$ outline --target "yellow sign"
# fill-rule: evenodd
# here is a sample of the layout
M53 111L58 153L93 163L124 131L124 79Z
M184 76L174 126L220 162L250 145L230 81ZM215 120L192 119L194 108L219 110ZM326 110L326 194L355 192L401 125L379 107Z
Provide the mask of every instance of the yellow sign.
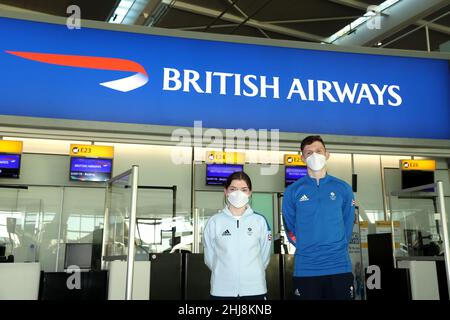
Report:
M360 224L360 234L361 248L364 249L368 249L368 239L367 239L369 228L369 222L367 221L361 221Z
M389 229L389 232L391 227L391 222L389 221L376 221L376 228L385 228L382 230L386 230Z
M22 153L23 146L23 142L21 141L4 140L0 140L0 151L1 153L20 154Z
M208 151L206 155L206 163L232 164L244 164L245 162L245 153L237 152L232 152L212 151Z
M70 149L70 156L86 157L101 158L114 158L114 147L110 146L85 145L75 144L71 144Z
M436 163L435 160L401 160L401 169L404 170L418 170L431 171L435 171L436 167Z
M306 166L306 165L302 160L300 155L296 154L286 154L288 155L284 155L284 164L287 166Z
M360 224L360 228L368 228L369 226L369 222L367 221L361 221Z

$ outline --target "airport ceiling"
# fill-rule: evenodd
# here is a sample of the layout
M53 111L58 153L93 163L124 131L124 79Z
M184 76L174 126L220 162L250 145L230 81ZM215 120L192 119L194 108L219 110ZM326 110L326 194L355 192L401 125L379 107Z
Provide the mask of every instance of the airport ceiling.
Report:
M80 6L82 19L105 21L128 24L203 32L299 41L318 42L358 46L380 47L412 50L449 51L450 39L450 0L95 0L0 0L0 9L7 9L31 11L67 17L67 7L74 4ZM361 18L372 21L372 27L368 28L365 24L357 25L356 19ZM386 18L378 26L375 21L376 16ZM337 32L352 23L352 27L338 34ZM385 12L381 9L383 5L387 6Z

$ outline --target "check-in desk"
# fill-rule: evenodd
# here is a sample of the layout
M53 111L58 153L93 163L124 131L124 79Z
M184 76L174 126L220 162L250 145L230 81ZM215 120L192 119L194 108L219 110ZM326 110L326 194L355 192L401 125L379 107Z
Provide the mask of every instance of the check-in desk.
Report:
M37 300L39 295L40 273L40 263L0 263L0 300Z
M204 254L180 253L158 253L150 255L150 261L136 261L135 263L132 300L210 300L210 271L204 262ZM275 254L271 256L269 264L266 270L267 294L269 300L293 299L293 290L292 277L294 256L288 255ZM126 276L126 261L114 261L109 263L108 300L123 300L125 296Z
M397 257L397 267L401 269L409 269L411 294L413 300L448 300L447 280L446 278L444 258L443 256L425 256L421 257Z
M109 265L108 270L109 274L108 279L108 300L125 300L126 283L127 261L112 261ZM151 266L150 261L134 261L133 287L132 298L134 300L149 300L150 296L150 274Z

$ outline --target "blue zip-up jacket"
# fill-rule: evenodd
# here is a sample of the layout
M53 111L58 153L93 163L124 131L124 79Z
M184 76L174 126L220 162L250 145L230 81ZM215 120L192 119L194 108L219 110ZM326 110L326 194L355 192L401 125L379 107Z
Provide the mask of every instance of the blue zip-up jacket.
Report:
M271 241L271 230L264 216L255 213L249 206L239 220L233 217L227 206L222 211L209 218L204 230L204 261L211 271L211 295L222 297L230 297L260 295L267 293L265 271L270 259Z
M351 272L352 268L349 252L349 245L352 235L354 220L354 200L351 186L338 178L328 175L321 179L318 185L316 179L312 178L307 175L286 188L284 195L282 207L283 218L289 241L296 246L294 277L330 275Z

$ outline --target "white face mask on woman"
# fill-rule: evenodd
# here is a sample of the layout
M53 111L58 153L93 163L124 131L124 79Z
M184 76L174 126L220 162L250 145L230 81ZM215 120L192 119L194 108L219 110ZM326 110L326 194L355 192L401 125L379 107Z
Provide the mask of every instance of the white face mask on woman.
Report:
M323 169L325 167L326 163L326 158L325 156L314 152L314 153L309 156L306 160L307 166L313 171L319 171Z
M227 199L230 204L236 208L241 208L248 204L249 200L249 196L247 194L240 190L237 190L228 194Z

